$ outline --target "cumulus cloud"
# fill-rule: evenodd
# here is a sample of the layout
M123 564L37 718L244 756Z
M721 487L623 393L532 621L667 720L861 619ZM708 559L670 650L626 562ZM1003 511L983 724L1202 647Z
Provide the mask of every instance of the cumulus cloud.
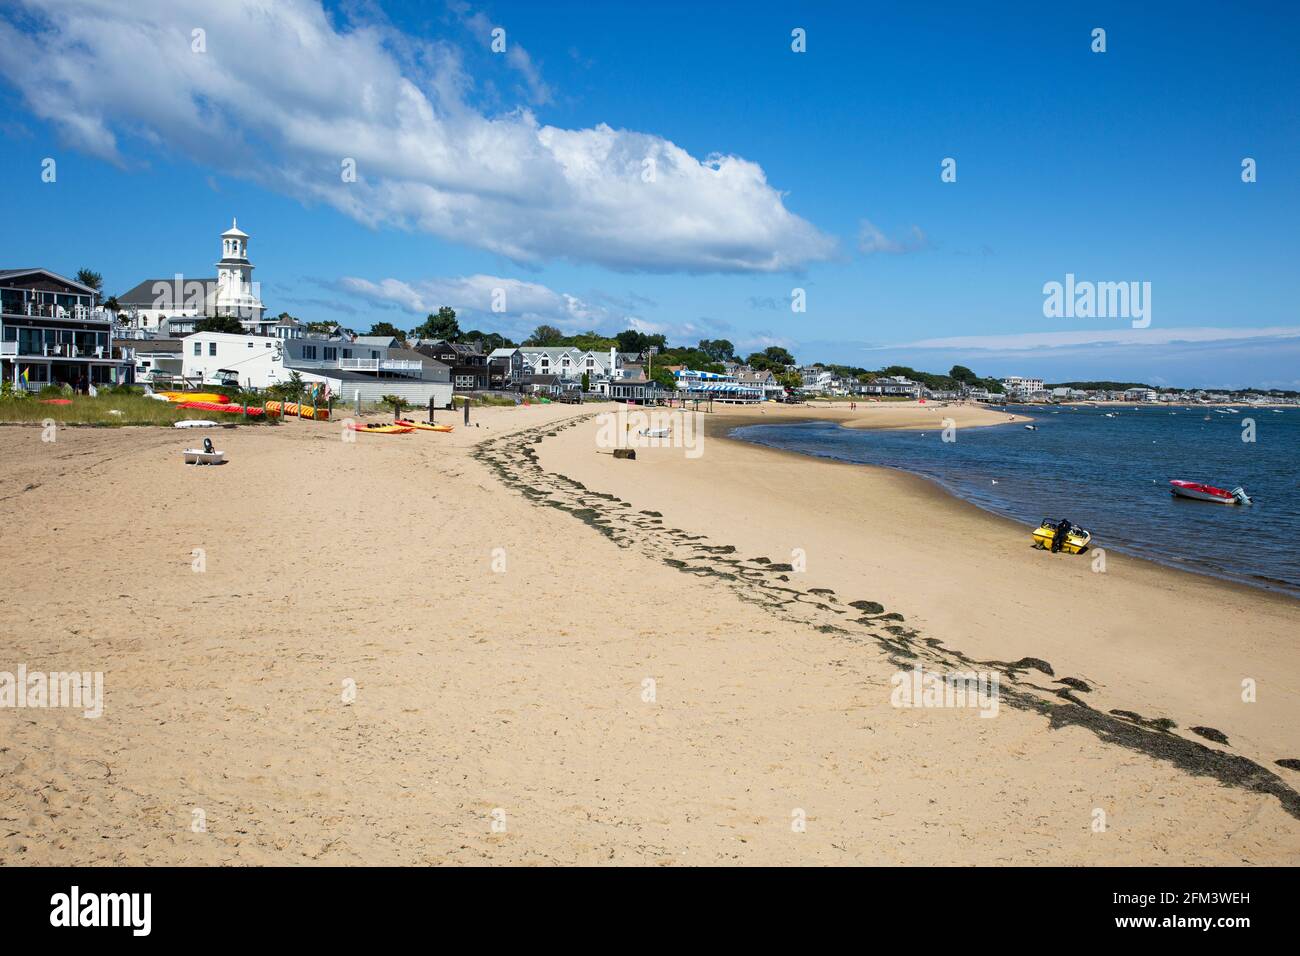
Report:
M648 334L664 333L671 344L693 344L699 340L731 334L731 325L725 321L703 316L694 320L650 321L629 310L629 303L597 291L585 296L558 291L540 283L484 274L453 277L441 277L410 281L388 278L376 280L348 276L328 285L376 306L399 309L418 318L436 312L444 304L456 310L462 329L476 327L522 338L540 324L554 325L569 334L593 330L610 335L629 328Z
M790 210L757 163L730 154L697 158L661 136L604 125L571 130L543 124L527 106L489 115L471 103L478 78L469 75L462 50L446 40L428 42L403 35L382 21L327 15L317 0L134 0L130 5L98 0L22 0L21 10L0 14L0 73L21 91L31 112L56 126L71 145L125 167L138 167L150 153L177 152L224 175L248 177L307 202L326 202L362 223L425 232L530 264L560 259L631 271L758 272L794 270L834 254L834 241ZM523 47L504 64L523 78L534 103L551 95ZM356 163L356 182L343 182L343 160ZM207 52L193 52L199 28Z

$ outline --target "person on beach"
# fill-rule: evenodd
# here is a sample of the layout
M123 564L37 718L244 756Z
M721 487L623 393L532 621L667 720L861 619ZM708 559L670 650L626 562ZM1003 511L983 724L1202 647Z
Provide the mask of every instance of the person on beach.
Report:
M1071 527L1071 522L1067 519L1063 519L1057 524L1051 548L1051 553L1058 553L1065 544L1067 536Z

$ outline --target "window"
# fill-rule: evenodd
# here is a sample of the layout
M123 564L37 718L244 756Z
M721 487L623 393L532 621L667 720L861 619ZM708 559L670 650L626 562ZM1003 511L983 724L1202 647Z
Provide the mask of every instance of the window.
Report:
M337 347L323 347L324 360L333 360L337 358Z
M247 343L247 348L254 348L254 343L250 341L250 342Z
M264 347L268 349L272 347L270 342L265 342Z
M193 345L193 355L197 357L202 355L202 343L196 341Z
M345 348L343 351L343 358L352 358L352 350Z
M303 346L303 358L315 360L316 356L316 346Z
M209 343L208 356L217 356L217 344L215 341Z

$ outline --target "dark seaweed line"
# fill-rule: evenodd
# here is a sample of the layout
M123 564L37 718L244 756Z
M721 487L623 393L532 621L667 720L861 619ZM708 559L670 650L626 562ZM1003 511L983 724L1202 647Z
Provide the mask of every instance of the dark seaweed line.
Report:
M546 471L537 460L537 444L592 417L583 416L560 423L530 428L479 443L471 457L487 466L504 484L537 504L567 512L622 548L633 548L684 573L715 579L731 589L740 600L760 606L779 619L860 644L874 644L901 670L918 664L939 671L988 667L1001 672L1000 702L1047 717L1050 730L1070 726L1084 727L1103 741L1162 760L1191 775L1209 777L1222 784L1276 797L1289 815L1300 820L1300 795L1273 771L1244 756L1215 749L1173 732L1177 725L1169 718L1147 718L1128 710L1097 711L1077 695L1091 690L1083 680L1071 677L1056 678L1050 663L1033 657L1011 662L974 659L906 626L902 615L887 612L880 603L867 600L841 602L830 588L803 590L789 586L791 567L763 557L739 559L734 546L709 544L707 537L664 526L659 512L637 511L616 496L593 491L567 476ZM1227 746L1228 738L1214 728L1196 727L1191 731ZM1064 687L1041 687L1027 678L1028 670L1038 671ZM1288 769L1300 769L1300 761L1289 758L1277 762Z

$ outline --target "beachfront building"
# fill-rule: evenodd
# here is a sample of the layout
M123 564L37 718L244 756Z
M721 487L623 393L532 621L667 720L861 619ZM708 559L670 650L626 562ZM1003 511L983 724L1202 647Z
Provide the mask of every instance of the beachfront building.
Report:
M729 403L752 403L764 401L765 396L763 385L756 383L740 382L736 376L694 370L686 368L677 368L673 373L678 397L689 400L702 399L711 399Z
M769 369L757 370L744 366L726 374L733 375L740 384L761 388L765 399L779 400L785 396L786 389L777 379L776 374Z
M496 348L488 356L488 387L497 390L507 390L519 388L526 374L522 351L518 348Z
M120 350L123 357L131 362L132 373L129 380L134 384L142 384L164 388L184 385L183 340L174 338L149 337L114 339L114 347Z
M1028 378L1013 376L1000 380L1004 391L1011 400L1026 401L1030 400L1033 393L1044 391L1044 383L1042 379Z
M124 383L130 379L130 361L113 348L112 336L114 315L99 308L97 291L47 269L0 269L0 379L19 389L38 390L47 384L66 384L84 392L91 386Z
M612 348L607 353L593 350L583 350L576 347L537 347L525 346L518 349L524 366L524 373L530 375L555 375L563 381L580 382L585 373L591 390L603 394L608 394L608 386L611 380L620 378L626 362L623 355Z
M182 339L183 379L190 385L262 389L291 380L295 372L305 382L324 382L332 395L346 401L376 402L384 395L400 396L413 405L425 405L432 397L436 406L450 405L453 388L448 366L401 346L398 340L381 337L348 338L311 332L290 340L272 336L198 332Z
M483 354L477 342L473 344L457 343L444 340L415 340L414 350L451 368L452 381L455 391L460 392L488 389L490 383L488 356Z
M860 383L857 389L859 394L917 399L921 398L925 391L922 385L903 376L890 376L877 378L865 383Z
M207 317L230 316L237 318L247 332L266 335L273 333L278 319L266 317L258 283L251 279L254 267L248 256L249 235L238 228L232 219L232 227L220 235L222 255L216 264L217 276L210 278L187 278L179 272L170 279L146 279L116 298L120 308L119 319L127 336L156 335L184 336L193 333L198 322Z

